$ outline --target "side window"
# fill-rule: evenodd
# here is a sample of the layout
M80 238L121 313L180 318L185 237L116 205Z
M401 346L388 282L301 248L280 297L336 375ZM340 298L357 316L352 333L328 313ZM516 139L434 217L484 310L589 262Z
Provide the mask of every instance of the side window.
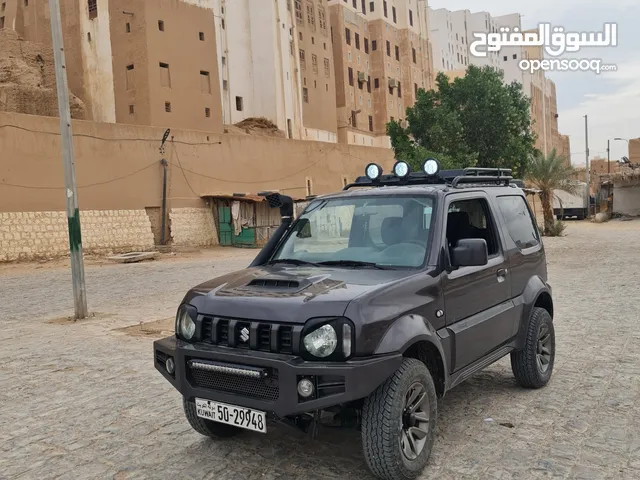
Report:
M498 204L508 229L510 235L519 249L524 249L536 246L540 243L540 237L534 220L529 209L525 199L522 196L501 196L497 198Z
M448 211L446 232L449 248L454 248L460 239L475 238L482 238L487 242L488 254L490 257L499 253L498 243L494 225L490 215L488 206L486 200L482 199L471 199L452 202Z

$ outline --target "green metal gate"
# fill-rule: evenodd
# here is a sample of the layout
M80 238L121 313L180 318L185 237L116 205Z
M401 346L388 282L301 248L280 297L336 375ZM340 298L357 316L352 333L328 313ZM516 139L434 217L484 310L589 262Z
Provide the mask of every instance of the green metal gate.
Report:
M233 229L232 223L231 208L227 206L218 206L219 227L219 237L220 245L227 246L232 246Z

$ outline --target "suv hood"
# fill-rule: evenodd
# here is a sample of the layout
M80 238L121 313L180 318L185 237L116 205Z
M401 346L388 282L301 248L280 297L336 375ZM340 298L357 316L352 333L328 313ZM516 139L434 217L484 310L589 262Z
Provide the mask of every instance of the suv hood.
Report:
M406 270L381 270L370 268L349 268L279 265L270 266L252 267L218 277L192 288L185 297L184 302L192 305L202 314L257 320L276 321L291 323L305 323L309 318L319 317L342 316L350 302L355 298L365 293L384 288L388 285L406 277Z

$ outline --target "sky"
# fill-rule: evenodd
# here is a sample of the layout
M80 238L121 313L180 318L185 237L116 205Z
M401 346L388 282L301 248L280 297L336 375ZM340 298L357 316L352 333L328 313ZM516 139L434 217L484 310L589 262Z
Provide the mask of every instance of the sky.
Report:
M611 159L616 160L623 156L628 156L628 143L623 141L613 141L615 137L630 139L640 137L640 0L538 0L534 2L521 0L429 0L431 8L446 8L451 11L465 9L475 12L484 11L496 16L520 12L524 29L536 28L539 23L547 22L573 32L591 31L602 32L605 23L618 23L618 47L584 48L574 54L565 54L564 57L591 58L601 59L603 64L617 64L617 71L597 74L590 72L548 72L547 76L555 82L558 107L559 132L570 136L572 164L585 164L585 115L588 115L588 135L590 158L598 156L606 158L607 140L611 140Z

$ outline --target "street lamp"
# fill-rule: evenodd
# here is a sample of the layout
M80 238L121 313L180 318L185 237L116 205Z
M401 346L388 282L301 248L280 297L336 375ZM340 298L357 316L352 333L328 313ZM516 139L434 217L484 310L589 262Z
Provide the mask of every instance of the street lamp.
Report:
M628 155L629 153L629 140L625 138L617 137L616 138L615 136L614 141L623 141L627 142L628 148Z

